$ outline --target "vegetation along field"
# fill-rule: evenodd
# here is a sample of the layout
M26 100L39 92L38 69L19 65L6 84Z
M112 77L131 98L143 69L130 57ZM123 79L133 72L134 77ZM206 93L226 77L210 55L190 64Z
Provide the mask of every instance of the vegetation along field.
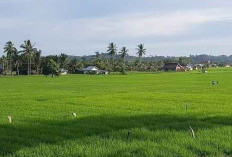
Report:
M232 70L226 69L209 70L204 75L197 72L175 73L133 73L126 75L71 75L56 77L55 78L40 76L0 77L0 156L120 156L232 156ZM7 116L12 116L12 123L9 123ZM212 85L212 80L218 81L219 84ZM76 112L76 117L71 114Z

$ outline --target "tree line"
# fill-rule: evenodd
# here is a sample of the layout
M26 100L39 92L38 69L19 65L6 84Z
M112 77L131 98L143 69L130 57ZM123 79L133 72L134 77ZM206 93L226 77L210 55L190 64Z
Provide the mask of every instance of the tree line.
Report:
M106 53L95 52L95 54L89 61L83 57L80 59L70 57L62 52L60 55L54 55L42 56L42 50L35 47L36 45L29 40L25 40L20 46L18 50L12 41L6 42L4 46L4 55L0 59L0 64L1 64L5 74L13 75L13 71L17 75L30 75L35 74L54 75L58 75L62 69L66 69L70 74L76 73L77 70L85 67L89 65L95 65L103 70L107 70L111 72L121 72L122 74L126 74L126 71L130 71L135 70L140 71L149 70L156 70L162 64L157 62L146 62L146 63L142 61L142 57L146 54L146 50L143 44L139 44L136 49L136 54L137 52L138 58L133 62L128 62L127 59L129 50L125 46L118 50L116 44L112 43L108 45Z
M77 73L78 70L90 65L94 65L103 70L107 70L111 72L119 72L122 74L126 74L126 71L157 71L161 69L165 63L170 62L177 62L181 64L189 64L200 63L210 59L216 63L220 64L223 60L232 62L232 56L219 56L199 55L187 57L168 57L158 56L144 57L146 50L144 44L139 44L135 49L137 57L129 56L129 51L127 47L123 47L119 49L115 43L111 43L107 46L107 50L105 53L95 52L95 54L90 56L75 57L69 56L63 53L59 55L54 55L42 56L42 50L35 47L36 45L29 40L25 40L20 46L18 50L15 46L13 42L11 41L6 42L4 46L4 55L0 59L0 64L4 70L2 74L8 74L13 75L13 71L17 75L30 75L35 74L42 75L59 75L62 70L67 70L71 74Z

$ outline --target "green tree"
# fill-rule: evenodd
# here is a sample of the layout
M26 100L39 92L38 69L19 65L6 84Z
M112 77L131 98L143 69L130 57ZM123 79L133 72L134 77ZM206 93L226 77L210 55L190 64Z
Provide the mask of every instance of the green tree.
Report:
M22 64L21 59L22 55L21 57L21 52L17 51L16 51L13 56L13 60L16 68L17 74L18 76L20 74L19 70L19 66Z
M68 57L69 56L63 53L61 53L59 57L60 67L61 68L65 68L66 66L66 61Z
M71 60L70 61L68 65L68 69L69 73L73 74L73 72L74 74L77 67L77 64L78 62L76 58L74 58Z
M2 65L4 71L7 66L8 62L7 57L3 55L1 59L1 63Z
M139 62L140 61L142 56L146 54L146 49L144 48L144 44L141 44L137 46L136 51L137 49L137 54L139 58Z
M100 53L99 52L95 52L95 55L93 59L93 64L100 68L101 68L102 64L102 57Z
M137 63L137 70L142 70L143 68L142 67L141 60L142 56L146 54L146 49L144 48L144 44L139 44L141 45L138 45L136 49L137 51L138 59L136 65Z
M27 41L23 41L25 42L19 47L23 49L21 52L23 52L26 57L27 57L28 61L28 75L32 74L31 73L31 62L33 54L36 50L34 47L34 45L32 45L30 40L25 40Z
M5 44L4 48L4 52L7 53L7 58L9 59L10 65L10 70L12 76L12 58L15 52L16 54L17 50L14 46L14 44L10 41L9 41Z
M128 57L128 51L129 51L126 47L122 47L121 51L118 53L120 53L121 63L120 61L121 65L121 70L120 70L122 74L126 74L126 70L125 59L127 55Z
M53 77L55 76L53 75L58 76L60 75L60 68L58 64L52 59L47 58L47 60L46 58L43 66L43 74L47 76L47 75L51 75Z
M35 49L34 54L34 61L36 69L36 73L39 74L40 69L41 65L41 57L42 51L40 50Z
M117 48L116 44L112 43L110 43L108 47L108 50L107 51L110 56L111 54L111 70L114 70L115 66L114 62L115 64L115 56L117 53Z

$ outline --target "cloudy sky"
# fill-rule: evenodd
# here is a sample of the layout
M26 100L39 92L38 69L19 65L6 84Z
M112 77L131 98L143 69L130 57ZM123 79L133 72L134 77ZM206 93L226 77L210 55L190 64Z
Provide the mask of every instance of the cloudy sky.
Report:
M17 47L26 39L31 39L32 42L36 42L36 47L43 50L43 55L54 54L63 52L72 55L87 55L92 54L96 51L105 52L107 45L111 42L117 43L118 47L127 46L130 50L130 54L135 54L135 46L143 42L147 49L147 56L155 55L176 56L195 54L208 54L219 55L221 54L232 55L232 0L0 0L0 48L2 49L5 42L10 40L14 42ZM3 54L1 49L0 54Z

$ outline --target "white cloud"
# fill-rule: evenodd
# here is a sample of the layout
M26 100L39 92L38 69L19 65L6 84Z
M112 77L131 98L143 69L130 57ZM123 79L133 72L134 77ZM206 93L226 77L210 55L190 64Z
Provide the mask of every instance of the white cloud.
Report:
M0 18L0 36L3 37L2 40L7 41L10 37L13 42L15 38L22 41L29 38L36 41L41 48L49 50L53 49L54 47L61 50L70 48L72 50L84 50L83 45L87 45L96 48L100 45L113 41L120 41L133 40L137 39L141 42L140 38L152 37L156 38L161 36L165 37L178 36L189 33L197 27L202 24L218 21L231 20L230 15L232 15L232 10L228 8L219 8L215 9L193 10L166 12L153 12L137 14L118 15L98 18L84 18L68 20L38 20L35 18L31 19L21 18ZM183 42L183 45L189 46ZM8 36L4 38L7 34Z
M112 17L96 18L86 18L74 20L71 21L58 23L53 30L58 32L62 32L73 35L80 35L83 37L91 38L95 37L104 36L111 38L119 38L124 37L128 38L157 35L160 36L168 36L185 33L193 29L200 24L218 21L223 20L231 20L227 17L232 14L232 10L220 9L210 9L206 10L198 10L186 11L163 13L151 13L143 14L125 15L121 15Z

